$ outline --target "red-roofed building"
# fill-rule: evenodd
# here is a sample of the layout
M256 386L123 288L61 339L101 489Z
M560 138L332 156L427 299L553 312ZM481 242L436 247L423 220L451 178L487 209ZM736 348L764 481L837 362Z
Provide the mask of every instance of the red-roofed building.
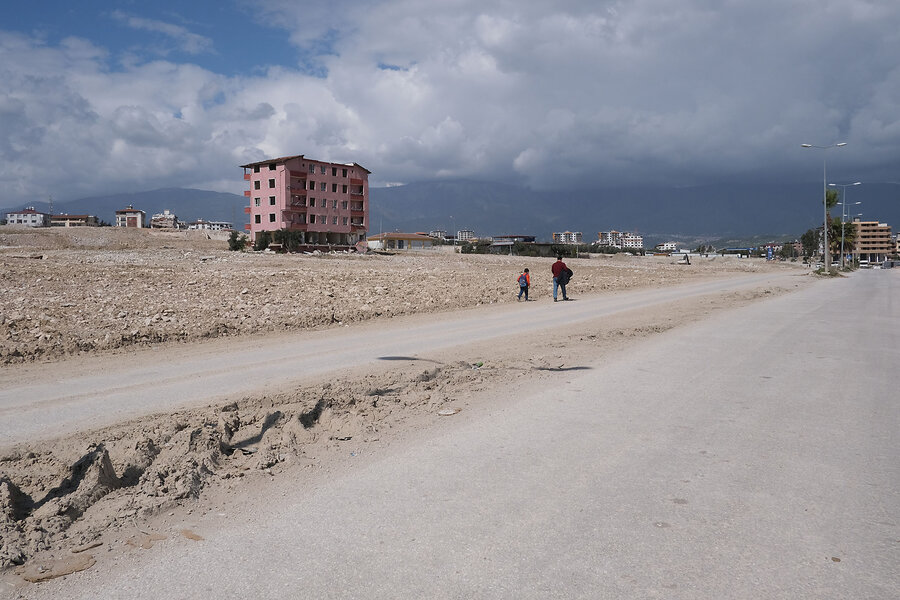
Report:
M141 210L135 209L130 204L127 208L116 211L116 227L141 228L147 226L147 221L145 212Z
M50 216L50 226L55 227L67 227L90 226L99 226L99 220L96 216L90 215L81 215L59 214Z

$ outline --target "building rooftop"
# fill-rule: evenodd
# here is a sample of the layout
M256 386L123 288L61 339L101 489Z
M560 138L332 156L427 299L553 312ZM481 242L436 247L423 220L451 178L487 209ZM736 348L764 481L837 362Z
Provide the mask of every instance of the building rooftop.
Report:
M240 168L251 168L258 165L263 165L271 163L281 163L295 159L304 159L306 155L294 155L292 156L287 156L262 160L250 163L244 165L240 165ZM315 162L321 162L329 164L348 166L356 166L371 174L369 170L355 162L351 163L345 163L326 161L314 159L306 159Z

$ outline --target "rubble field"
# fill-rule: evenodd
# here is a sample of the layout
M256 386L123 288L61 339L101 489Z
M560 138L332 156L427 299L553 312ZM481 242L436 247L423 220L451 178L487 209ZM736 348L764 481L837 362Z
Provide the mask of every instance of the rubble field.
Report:
M550 259L505 256L453 254L450 248L395 254L285 254L228 251L224 234L111 228L34 229L6 226L0 230L0 364L52 360L73 355L246 334L318 328L416 313L429 313L516 301L518 274L527 266L532 276L531 299L546 302L551 295ZM646 286L670 285L697 279L770 269L797 269L796 265L744 259L713 257L682 266L673 258L594 255L591 259L567 259L575 275L567 289L574 296Z

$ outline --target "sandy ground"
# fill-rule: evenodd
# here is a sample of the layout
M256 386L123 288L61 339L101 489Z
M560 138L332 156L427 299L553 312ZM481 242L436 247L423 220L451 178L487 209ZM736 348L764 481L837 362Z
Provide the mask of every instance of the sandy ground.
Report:
M274 477L309 481L363 454L367 455L484 408L488 403L510 397L510 389L551 377L687 322L790 289L766 287L706 297L670 307L638 310L556 332L550 341L544 332L519 332L506 340L454 349L424 361L401 360L345 374L339 381L317 381L263 397L237 398L226 404L157 415L66 438L0 449L0 589L26 595L28 583L89 567L111 555L149 547L166 536L192 537L184 525L193 514L205 514L240 499L240 489L258 488ZM532 298L547 303L550 289L549 260L439 254L379 256L294 256L227 252L224 241L117 231L23 233L0 228L2 354L4 362L42 361L50 368L66 368L65 357L80 353L126 352L135 345L195 342L204 338L325 327L338 323L515 301L515 278L526 265L533 274ZM695 260L692 266L676 265L671 258L616 256L567 261L576 274L569 290L575 296L768 270L797 272L793 287L809 280L795 265L733 259Z

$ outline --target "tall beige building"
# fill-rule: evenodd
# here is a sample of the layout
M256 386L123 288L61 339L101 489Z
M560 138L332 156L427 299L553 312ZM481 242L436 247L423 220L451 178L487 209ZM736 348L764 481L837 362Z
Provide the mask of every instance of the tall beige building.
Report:
M856 227L856 242L854 248L854 252L859 260L866 260L870 262L881 262L894 252L891 228L888 224L875 221L861 221L856 219L852 222Z

